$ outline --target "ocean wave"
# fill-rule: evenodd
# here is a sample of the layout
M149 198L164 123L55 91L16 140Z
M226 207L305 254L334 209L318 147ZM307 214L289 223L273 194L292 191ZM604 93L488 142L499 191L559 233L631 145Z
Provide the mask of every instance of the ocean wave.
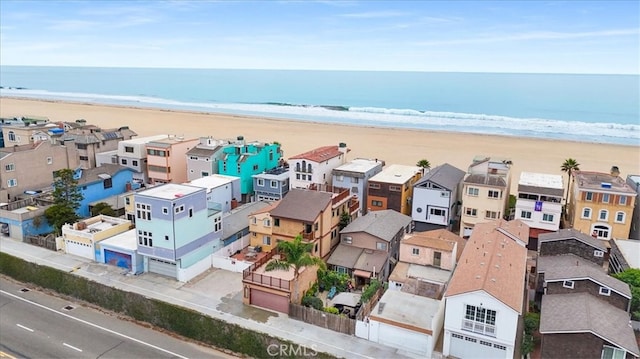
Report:
M77 93L8 88L1 88L0 95L6 96L29 97L43 99L54 99L87 102L160 108L253 115L265 117L295 119L297 120L369 126L396 127L435 130L543 138L565 139L592 142L601 142L640 145L640 124L625 124L606 122L595 123L536 118L519 118L486 114L426 111L411 109L398 109L371 107L352 107L340 105L315 105L280 102L248 103L188 102L142 95L138 96Z

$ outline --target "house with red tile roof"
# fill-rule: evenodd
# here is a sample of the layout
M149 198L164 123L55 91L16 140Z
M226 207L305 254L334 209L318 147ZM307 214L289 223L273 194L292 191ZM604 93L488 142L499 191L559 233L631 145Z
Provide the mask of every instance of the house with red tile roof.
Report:
M495 221L476 224L461 256L445 294L446 308L445 312L443 354L459 358L509 358L520 357L520 345L522 337L521 321L527 304L526 287L526 272L527 250L521 238L528 238L529 228L522 222L517 220L512 222Z
M288 159L290 180L290 188L307 188L312 184L332 184L332 170L346 163L346 155L349 150L344 142L338 145L334 146L323 146L304 153L293 156Z

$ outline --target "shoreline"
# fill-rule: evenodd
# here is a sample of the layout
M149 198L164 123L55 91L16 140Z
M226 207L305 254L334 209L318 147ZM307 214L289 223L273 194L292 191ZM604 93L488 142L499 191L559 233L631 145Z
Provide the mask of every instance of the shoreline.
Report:
M623 178L630 174L640 174L640 146L486 134L464 133L458 132L327 123L316 121L250 116L203 111L168 109L71 101L9 97L3 96L0 100L0 116L7 118L25 116L43 116L53 121L74 121L81 118L92 124L105 128L128 126L141 137L160 134L173 134L193 138L210 136L223 139L234 139L242 134L248 141L280 142L282 146L285 159L320 146L335 145L344 141L351 150L347 159L362 158L377 158L389 163L413 165L421 159L428 159L433 167L446 162L465 171L475 156L480 155L510 158L513 162L512 188L517 186L520 171L535 172L562 175L566 182L566 175L559 169L565 158L576 158L582 170L608 172L613 165L619 166Z

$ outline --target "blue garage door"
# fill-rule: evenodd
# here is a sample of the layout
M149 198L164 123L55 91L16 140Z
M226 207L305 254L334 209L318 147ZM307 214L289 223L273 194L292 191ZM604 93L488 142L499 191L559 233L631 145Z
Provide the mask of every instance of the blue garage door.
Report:
M105 249L105 261L106 263L131 270L132 264L131 255L117 252Z

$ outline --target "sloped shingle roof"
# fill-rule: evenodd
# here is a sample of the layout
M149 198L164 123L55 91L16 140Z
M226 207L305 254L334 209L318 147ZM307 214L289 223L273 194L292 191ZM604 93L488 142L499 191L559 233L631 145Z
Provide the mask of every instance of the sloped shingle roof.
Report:
M292 189L287 194L280 202L278 206L270 212L272 217L278 217L309 222L314 222L321 212L327 208L331 202L332 198L332 194L327 192L315 191L303 189Z
M364 216L357 218L343 229L340 233L343 234L349 233L364 232L381 239L390 242L400 229L406 227L412 222L412 218L393 210L382 210L380 211L373 211L368 213Z
M575 239L593 247L596 249L603 251L607 251L607 249L601 240L590 236L572 228L567 229L561 229L555 232L540 234L538 238L539 242L539 245L544 242L553 241L565 240L570 239Z
M431 182L436 184L448 190L452 190L456 188L464 178L465 174L463 170L457 168L447 163L446 163L432 169L423 176L414 186L418 186L426 182Z

